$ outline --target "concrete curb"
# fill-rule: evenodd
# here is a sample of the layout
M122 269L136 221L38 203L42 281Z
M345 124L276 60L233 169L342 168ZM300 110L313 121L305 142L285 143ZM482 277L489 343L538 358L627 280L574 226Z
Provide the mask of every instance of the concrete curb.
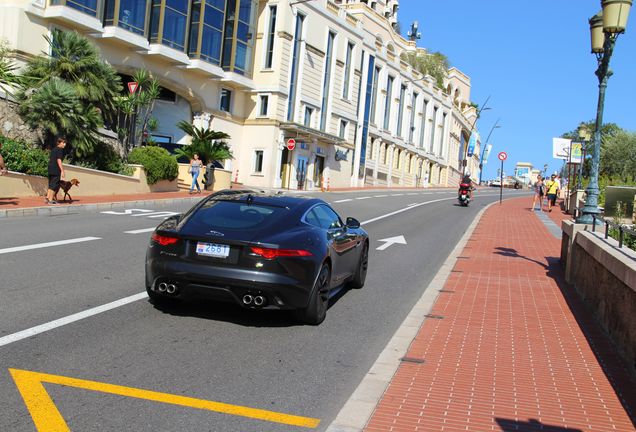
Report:
M439 294L454 267L457 260L472 235L485 211L499 202L493 202L482 209L445 261L424 292L368 372L333 421L325 431L330 432L361 432L368 422L381 398L400 365L400 359L405 356L411 344L425 320L424 316L430 312Z
M90 213L113 210L122 210L125 208L131 208L145 206L162 207L183 204L194 204L204 197L185 197L183 198L176 198L124 201L71 205L47 206L13 209L0 209L0 219L12 217L37 216L55 216L69 214L86 213Z

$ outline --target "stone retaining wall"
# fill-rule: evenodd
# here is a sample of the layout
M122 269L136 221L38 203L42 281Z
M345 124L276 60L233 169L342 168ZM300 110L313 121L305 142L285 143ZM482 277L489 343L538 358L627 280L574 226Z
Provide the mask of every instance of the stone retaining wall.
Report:
M636 374L636 314L636 252L624 247L619 250L615 239L604 239L602 234L588 231L589 226L575 224L571 221L564 221L562 226L563 234L561 260L565 266L567 282L573 284L587 306L593 311L596 318L619 349L631 368L632 372Z
M17 113L17 104L9 100L0 97L0 135L4 136L10 139L22 141L29 143L43 143L43 138L40 132L32 129L24 123Z

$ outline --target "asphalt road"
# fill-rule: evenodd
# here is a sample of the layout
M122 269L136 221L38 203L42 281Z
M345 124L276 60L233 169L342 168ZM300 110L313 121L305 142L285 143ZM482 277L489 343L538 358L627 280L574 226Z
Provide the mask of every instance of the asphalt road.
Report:
M252 312L228 305L200 302L159 309L148 302L142 294L144 256L150 232L129 232L152 228L165 216L148 210L182 212L185 208L142 209L124 214L77 214L0 220L0 431L34 431L33 415L49 427L62 417L71 431L296 431L304 428L290 425L293 417L275 416L272 412L319 420L316 430L326 429L415 303L481 207L499 199L499 189L479 190L470 208L456 206L456 191L395 191L317 194L331 204L343 217L353 216L361 220L371 239L370 267L364 289L344 291L332 300L325 323L317 327L298 325L288 313L268 311ZM129 300L106 311L56 327L56 320L122 299ZM404 235L407 245L396 244L379 251L382 239ZM74 239L78 242L29 249L24 247ZM228 404L211 406L212 410L201 409L203 400ZM35 402L28 410L20 392ZM13 379L9 369L28 371ZM519 196L516 192L505 190L505 196ZM27 329L39 334L22 337ZM134 389L151 390L142 394Z

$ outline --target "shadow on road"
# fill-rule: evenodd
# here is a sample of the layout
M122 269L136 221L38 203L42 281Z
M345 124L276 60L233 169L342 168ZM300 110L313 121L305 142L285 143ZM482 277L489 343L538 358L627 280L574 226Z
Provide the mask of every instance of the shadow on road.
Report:
M295 318L292 311L286 310L266 310L247 309L231 303L217 302L211 300L198 298L192 298L184 300L178 300L171 303L155 304L148 300L156 309L164 313L175 316L188 317L227 322L247 327L270 328L300 326L304 325ZM332 290L329 302L329 308L333 307L350 289L341 286Z

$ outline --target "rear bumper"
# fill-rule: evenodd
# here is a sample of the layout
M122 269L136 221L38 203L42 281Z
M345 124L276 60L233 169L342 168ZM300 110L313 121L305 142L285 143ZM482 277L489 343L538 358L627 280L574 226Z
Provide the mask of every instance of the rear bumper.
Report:
M156 293L173 298L205 298L217 301L234 303L247 308L280 309L295 309L307 307L317 270L311 268L306 271L307 279L299 280L286 275L262 272L245 269L215 267L197 263L178 261L155 257L146 257L146 287ZM245 295L265 297L265 302L262 306L248 305L244 304L243 299ZM176 292L170 295L157 289L162 282L176 285Z

